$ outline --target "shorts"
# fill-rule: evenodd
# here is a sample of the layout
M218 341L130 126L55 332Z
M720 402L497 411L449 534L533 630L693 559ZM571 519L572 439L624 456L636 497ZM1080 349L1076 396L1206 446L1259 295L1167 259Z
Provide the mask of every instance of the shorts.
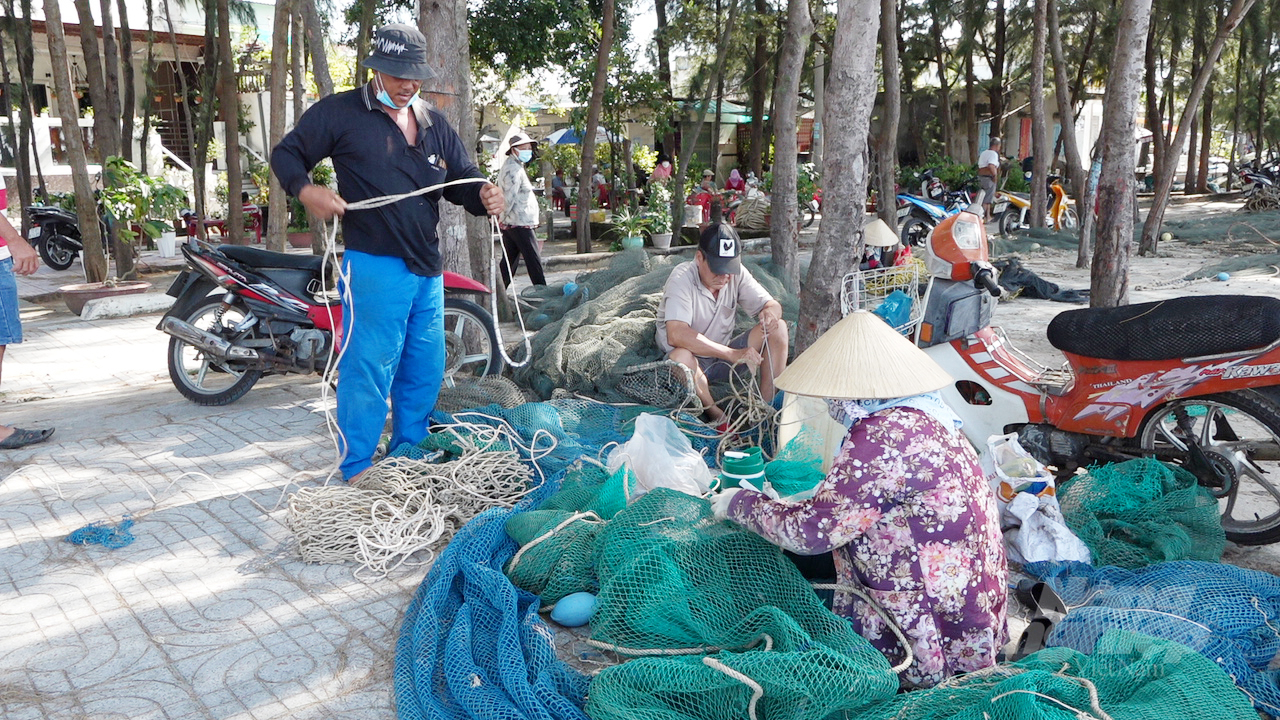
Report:
M700 357L697 360L701 369L706 377L709 383L724 382L728 380L731 369L737 366L740 376L745 375L748 369L746 365L734 365L720 358ZM732 349L739 349L747 347L750 332L745 332L731 339L727 346Z
M10 257L0 260L0 346L21 343L23 339L20 319L16 277L13 271L13 261Z
M986 205L993 203L996 189L995 179L992 176L980 175L978 177L979 185L983 193L982 203Z

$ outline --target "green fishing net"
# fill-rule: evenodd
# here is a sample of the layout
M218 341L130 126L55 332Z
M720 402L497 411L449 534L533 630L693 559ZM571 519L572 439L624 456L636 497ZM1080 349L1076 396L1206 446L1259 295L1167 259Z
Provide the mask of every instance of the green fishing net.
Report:
M940 720L946 718L973 720L1170 720L1177 718L1201 720L1255 720L1259 717L1247 698L1213 662L1179 644L1114 629L1102 635L1088 656L1066 648L1048 648L1017 662L987 671L958 676L940 687L901 694L892 699L845 715L848 720Z
M765 465L765 477L782 497L786 497L811 490L825 478L822 468L823 459L821 455L823 440L821 434L809 427L804 427L796 436L792 438L772 460Z
M1090 468L1087 474L1073 478L1059 488L1058 496L1063 515L1068 525L1090 549L1096 566L1109 565L1132 569L1163 561L1184 560L1219 561L1225 546L1225 535L1220 523L1218 502L1188 471L1163 464L1151 457Z

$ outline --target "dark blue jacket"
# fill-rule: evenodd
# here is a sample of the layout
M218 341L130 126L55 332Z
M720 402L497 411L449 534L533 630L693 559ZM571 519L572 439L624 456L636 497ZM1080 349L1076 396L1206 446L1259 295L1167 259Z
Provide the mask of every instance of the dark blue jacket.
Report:
M322 158L331 157L336 172L339 195L349 202L402 193L464 177L484 177L469 156L460 139L441 114L419 98L413 106L418 126L417 144L408 146L400 129L375 97L370 83L363 87L324 98L304 113L293 130L271 152L271 166L286 191L293 197L310 182L309 172ZM479 193L482 183L471 183L413 197L380 208L348 211L343 217L343 235L346 248L375 255L401 257L413 273L424 276L437 276L443 271L437 233L438 203L441 195L475 215L486 215Z

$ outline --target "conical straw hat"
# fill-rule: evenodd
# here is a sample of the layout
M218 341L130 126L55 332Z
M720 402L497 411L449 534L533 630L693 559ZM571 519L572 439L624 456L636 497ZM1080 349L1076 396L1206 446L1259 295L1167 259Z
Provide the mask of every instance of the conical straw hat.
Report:
M938 390L954 381L934 360L874 314L864 309L849 314L820 337L775 379L775 386L789 393L832 399L886 399L911 396Z
M866 246L877 247L890 247L897 244L900 240L899 236L885 223L883 219L877 218L865 226L864 231L864 242Z

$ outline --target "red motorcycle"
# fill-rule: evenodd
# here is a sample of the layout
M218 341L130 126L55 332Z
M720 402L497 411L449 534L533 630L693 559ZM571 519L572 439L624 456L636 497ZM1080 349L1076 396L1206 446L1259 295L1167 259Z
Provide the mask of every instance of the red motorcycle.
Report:
M341 345L342 308L331 278L322 278L322 268L334 273L332 264L324 268L324 257L285 254L242 246L208 244L193 238L181 248L188 265L166 292L177 299L156 328L170 335L167 364L172 382L185 397L200 405L225 405L240 399L264 374L323 373ZM481 376L498 374L504 366L493 318L483 307L458 295L484 296L491 291L485 285L446 270L443 280L446 293L444 312L446 351L446 384L461 375Z
M985 447L988 436L1016 432L1022 445L1042 462L1069 476L1078 467L1148 455L1183 466L1219 499L1226 536L1239 544L1254 545L1280 542L1280 298L1256 296L1185 297L1113 308L1081 309L1059 313L1048 326L1048 341L1065 355L1067 363L1060 369L1044 368L1020 353L990 321L1000 289L988 257L987 237L978 206L939 222L926 242L926 264L932 274L916 342L956 380L941 393L964 422L963 430L976 447Z

